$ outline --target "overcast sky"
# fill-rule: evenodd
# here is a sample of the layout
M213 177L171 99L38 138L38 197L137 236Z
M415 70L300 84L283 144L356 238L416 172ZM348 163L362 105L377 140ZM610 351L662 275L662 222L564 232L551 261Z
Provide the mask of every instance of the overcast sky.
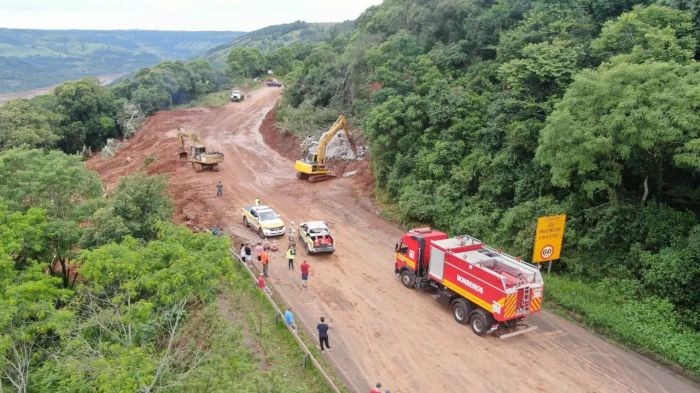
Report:
M356 18L369 6L381 3L382 0L186 0L0 0L0 27L13 28L54 29L98 29L102 30L123 29L178 30L207 30L250 31L271 25L293 22L299 20L310 22L336 22Z

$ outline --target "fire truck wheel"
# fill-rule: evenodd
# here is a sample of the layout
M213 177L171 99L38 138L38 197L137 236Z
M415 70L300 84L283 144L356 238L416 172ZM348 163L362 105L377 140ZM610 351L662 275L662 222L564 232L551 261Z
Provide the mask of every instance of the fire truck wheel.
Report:
M464 301L458 300L453 303L451 307L454 317L457 322L461 324L465 324L468 322L468 318L469 312L467 304Z
M401 274L401 280L403 285L407 288L413 288L415 284L413 275L410 271L406 270L404 270Z
M472 313L470 321L471 328L474 333L479 336L483 336L489 330L490 326L491 318L487 315L485 311L478 309Z

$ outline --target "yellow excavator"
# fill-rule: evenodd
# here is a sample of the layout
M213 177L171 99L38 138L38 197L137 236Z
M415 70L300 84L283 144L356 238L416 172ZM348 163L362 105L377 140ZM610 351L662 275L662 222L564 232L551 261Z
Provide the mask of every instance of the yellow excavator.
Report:
M211 170L218 170L218 164L224 161L224 154L219 152L207 152L202 140L196 132L188 132L179 127L177 135L180 146L180 160L184 162L189 161L196 172L199 172L206 169ZM185 143L189 139L192 143L189 152L186 150Z
M296 161L294 166L297 173L296 175L298 179L307 180L311 182L317 182L336 177L326 166L326 150L327 146L340 129L345 130L347 124L346 119L343 115L340 115L334 124L327 132L322 135L315 153L309 153L306 158ZM349 136L349 132L346 130Z

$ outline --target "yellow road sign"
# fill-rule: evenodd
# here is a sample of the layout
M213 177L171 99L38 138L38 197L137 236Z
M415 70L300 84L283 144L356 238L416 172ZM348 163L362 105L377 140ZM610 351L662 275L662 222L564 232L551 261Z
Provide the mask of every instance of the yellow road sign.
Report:
M538 218L534 250L533 251L533 262L542 262L555 260L560 258L563 239L566 223L566 215L559 215L555 216L548 216Z

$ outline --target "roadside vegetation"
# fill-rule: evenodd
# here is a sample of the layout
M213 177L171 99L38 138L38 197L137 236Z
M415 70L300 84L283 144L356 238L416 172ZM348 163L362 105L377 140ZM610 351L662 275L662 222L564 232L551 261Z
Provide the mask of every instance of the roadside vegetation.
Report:
M86 169L80 156L68 155L58 150L15 148L0 151L0 392L209 392L254 391L326 392L325 384L316 370L303 368L302 354L282 323L276 323L269 306L244 273L234 267L228 238L193 233L187 228L170 224L173 208L164 178L138 173L124 177L114 191L105 197L98 175Z
M355 32L312 46L287 75L284 101L276 115L285 128L302 133L325 129L339 113L349 115L354 126L362 129L368 139L378 194L401 222L430 224L453 233L469 233L527 259L531 254L537 216L565 213L569 216L562 260L555 263L548 296L615 338L676 363L700 376L700 216L700 72L698 47L700 8L691 1L519 1L476 2L388 0L367 10L358 20Z

